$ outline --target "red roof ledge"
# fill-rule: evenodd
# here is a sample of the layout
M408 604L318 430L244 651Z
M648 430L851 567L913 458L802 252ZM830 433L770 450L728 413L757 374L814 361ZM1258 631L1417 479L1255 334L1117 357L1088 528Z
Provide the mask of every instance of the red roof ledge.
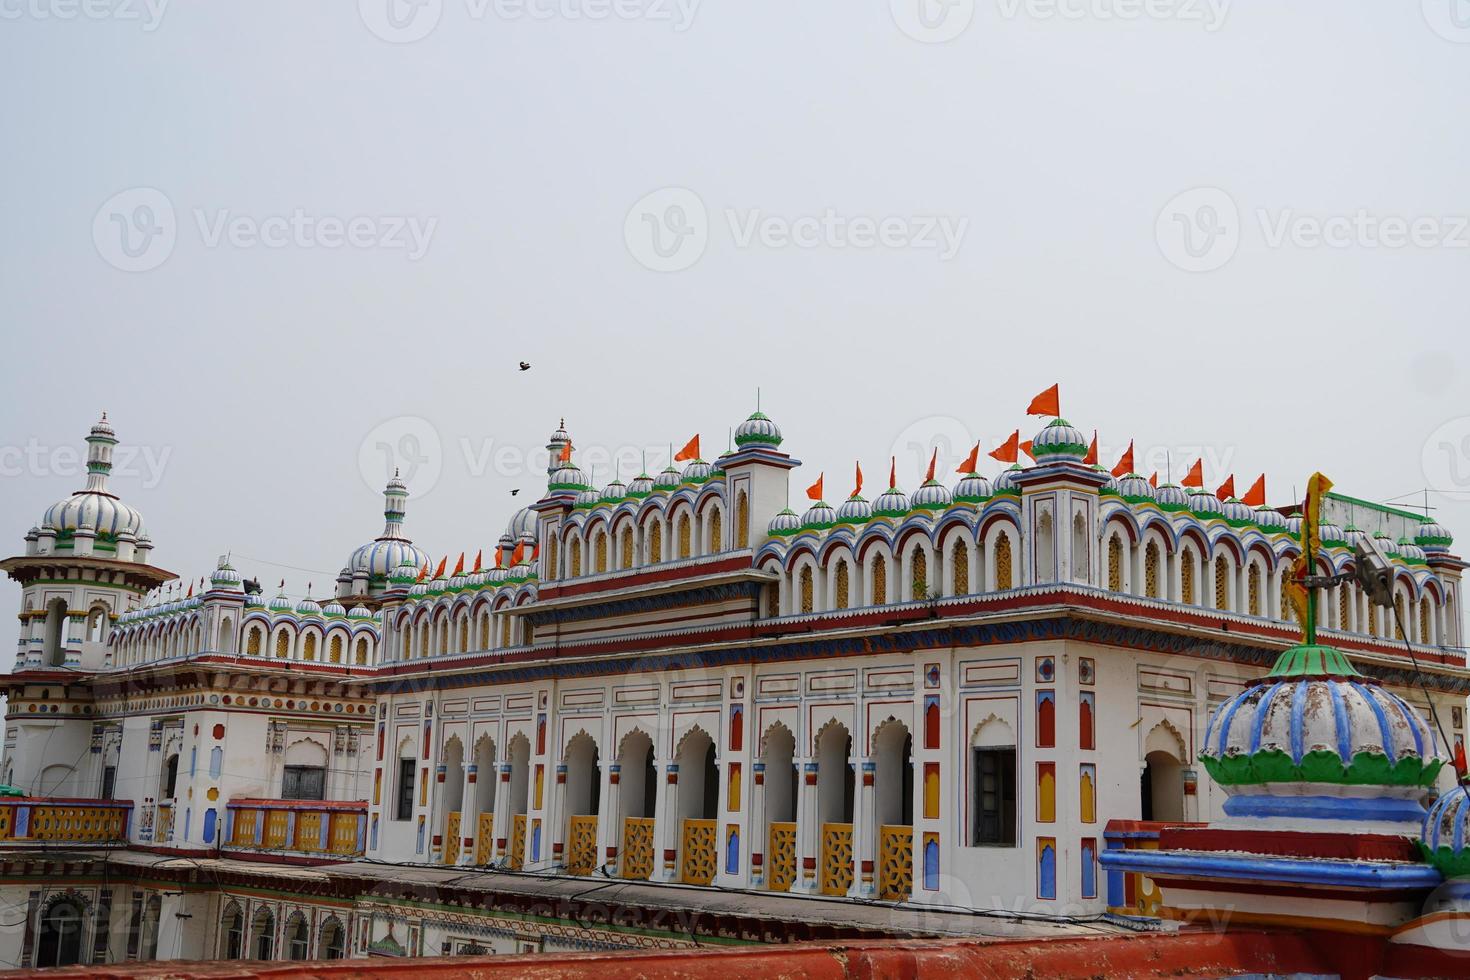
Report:
M177 578L176 573L154 566L143 563L87 556L73 556L64 554L14 556L0 562L0 571L4 571L17 581L22 583L41 574L44 570L58 565L111 572L122 572L132 584L154 588Z

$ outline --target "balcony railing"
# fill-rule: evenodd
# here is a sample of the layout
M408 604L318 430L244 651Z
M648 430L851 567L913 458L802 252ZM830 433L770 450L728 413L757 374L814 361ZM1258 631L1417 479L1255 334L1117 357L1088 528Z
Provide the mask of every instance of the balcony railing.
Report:
M878 886L879 898L886 901L907 901L913 892L913 870L912 853L913 831L910 825L884 825L879 827L880 845L879 878Z
M708 885L712 883L716 872L717 846L716 839L716 822L711 819L700 819L686 818L683 822L682 844L681 851L682 860L681 881L691 884Z
M1140 873L1108 869L1107 874L1107 902L1109 913L1157 919L1161 903L1161 893L1156 883L1149 877ZM1160 831L1167 827L1182 826L1203 826L1199 824L1124 820L1110 820L1103 833L1107 850L1158 850Z
M796 848L797 826L795 822L773 822L769 826L768 854L766 858L769 866L768 877L768 890L780 892L788 891L796 879Z
M6 798L0 806L0 843L61 842L89 843L98 842L127 841L134 802L87 799L27 798Z
M364 852L367 811L367 801L327 801L240 799L227 803L226 849L271 852L327 859L361 856Z
M654 869L654 818L626 817L624 821L620 859L620 873L623 878L634 880L648 880Z
M569 821L569 846L567 868L569 874L583 876L590 875L597 866L597 839L598 817L594 815L572 815Z
M825 895L841 897L846 896L853 883L853 825L849 823L827 823L822 825L822 844L820 892Z

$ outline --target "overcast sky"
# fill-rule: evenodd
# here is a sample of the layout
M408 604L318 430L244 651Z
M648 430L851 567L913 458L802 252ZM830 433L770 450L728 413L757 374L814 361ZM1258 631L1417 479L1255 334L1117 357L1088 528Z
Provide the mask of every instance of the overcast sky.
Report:
M1434 486L1429 502L1455 533L1470 536L1470 342L1467 338L1470 4L1189 0L922 0L743 0L420 0L162 4L155 0L0 0L0 277L7 367L0 411L0 510L13 554L47 505L85 481L72 452L105 409L130 457L113 488L144 513L159 565L196 580L227 550L244 573L322 595L352 549L381 530L381 487L392 459L412 472L407 531L435 555L492 546L513 509L545 489L536 451L562 416L601 485L622 450L624 479L698 432L711 459L761 396L798 459L791 501L823 470L829 499L845 497L858 458L875 496L897 451L900 483L912 490L936 441L952 468L976 438L990 448L1021 425L1030 396L1059 381L1064 415L1101 439L1106 465L1135 437L1141 469L1205 457L1207 481L1268 475L1272 503L1284 503L1319 468L1349 494L1381 500ZM0 608L18 607L18 589L5 583Z

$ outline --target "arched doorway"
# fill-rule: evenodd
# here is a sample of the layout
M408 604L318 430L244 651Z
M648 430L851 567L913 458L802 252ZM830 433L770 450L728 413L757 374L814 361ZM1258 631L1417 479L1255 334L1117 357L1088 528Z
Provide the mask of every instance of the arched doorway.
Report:
M911 897L913 886L912 836L914 801L913 742L911 733L902 722L891 719L881 726L873 737L874 785L877 827L875 859L878 870L878 895L882 900L903 901Z
M846 726L833 721L819 733L816 745L818 826L820 834L820 889L824 895L845 896L853 883L853 826L855 775L852 762L852 740Z
M618 758L620 827L619 872L621 877L636 880L646 880L651 876L654 865L654 836L658 781L653 759L653 742L646 733L636 729L622 738Z
M474 865L488 864L493 854L494 816L498 783L496 768L497 758L497 748L494 740L487 736L482 736L475 744L475 809L478 816L474 834L475 844ZM470 835L467 827L465 837Z
M321 959L332 960L344 958L346 946L345 931L341 922L333 915L327 919L321 930L319 951Z
M567 849L566 864L568 873L575 875L589 875L597 865L597 817L600 806L601 772L599 751L596 742L586 732L580 732L569 741L565 755L566 777L564 794L567 818Z
M286 927L286 937L288 959L295 961L303 961L309 958L310 946L310 938L309 927L304 914L298 911L293 913L288 920Z
M252 946L252 958L256 960L268 961L273 958L274 946L274 916L268 908L261 908L255 914L252 920L251 936Z
M510 837L508 851L509 868L519 871L524 865L527 835L527 816L530 784L529 771L530 743L524 734L518 734L511 739L509 752L510 766L509 792L510 796Z
M232 902L226 909L221 921L219 957L225 960L235 960L241 958L244 948L244 923L243 914L239 906Z
M48 602L44 630L43 663L49 666L63 666L65 657L64 634L67 618L66 613L67 607L65 598L57 598Z
M766 825L766 873L768 890L787 892L797 877L797 830L796 803L798 795L798 770L795 764L795 739L791 731L781 724L775 724L768 730L762 741L760 762L763 766L764 814Z
M443 863L450 865L456 864L460 855L462 835L461 823L465 772L463 743L455 736L446 743L441 757L444 774L440 799L441 827L443 846Z
M77 902L69 898L60 898L55 900L44 910L40 919L35 960L35 967L54 967L72 965L80 962L83 925L82 909Z
M1149 732L1144 745L1145 754L1140 786L1141 819L1148 821L1176 822L1184 820L1183 750L1179 736L1161 721Z
M695 727L682 739L676 759L678 766L678 795L680 823L681 880L687 883L707 885L712 883L716 870L717 858L716 819L719 788L719 775L713 740L702 729Z

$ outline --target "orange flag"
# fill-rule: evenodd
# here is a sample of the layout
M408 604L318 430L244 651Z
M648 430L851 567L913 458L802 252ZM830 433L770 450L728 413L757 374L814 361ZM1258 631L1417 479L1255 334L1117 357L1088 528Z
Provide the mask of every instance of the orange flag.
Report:
M572 449L573 448L570 442L569 442L563 446L560 455L560 462L567 463L571 461Z
M194 587L192 581L189 585L187 593L186 598L191 598L193 594Z
M1019 448L1030 458L1034 461L1036 460L1032 451L1033 440L1027 440L1020 443Z
M1202 463L1202 459L1195 462L1182 481L1182 486L1186 487L1203 488Z
M1083 463L1087 465L1098 465L1098 440L1097 431L1096 429L1088 450L1084 458Z
M429 565L427 560L425 564L421 569L416 580L418 582L423 582L429 573Z
M479 573L482 569L482 549L476 552L477 553L472 571L472 573Z
M531 561L534 562L539 558L539 543L537 543L533 546L531 558Z
M1232 474L1216 491L1216 496L1222 500L1226 500L1235 497L1236 493Z
M499 568L503 567L503 550L497 546L495 553L495 567Z
M860 461L855 463L855 486L851 496L856 497L860 495L863 484L863 476Z
M931 452L931 460L926 473L926 482L935 480L935 472L937 461L937 447Z
M977 442L968 456L956 470L957 473L965 475L976 472L980 444Z
M1149 481L1150 486L1156 489L1158 488L1158 478L1157 471L1150 476Z
M1134 446L1131 439L1129 446L1111 472L1112 476L1121 478L1134 471Z
M1265 477L1263 473L1250 488L1241 501L1251 507L1261 507L1266 505Z
M1463 742L1457 739L1454 752L1454 765L1457 775L1463 779L1467 773L1467 767L1466 756Z
M455 577L462 575L464 570L465 553L461 553L452 575Z
M433 576L436 579L442 578L445 572L447 563L447 554L441 560Z
M515 547L512 555L511 562L512 566L520 564L523 558L524 550L524 544L518 542Z
M889 488L891 490L896 488L896 457L891 457L890 471Z
M697 434L673 457L675 462L698 459L700 456L699 435Z
M1028 407L1026 414L1031 415L1059 416L1059 385L1055 384L1033 398Z
M992 451L988 455L999 462L1008 463L1015 463L1018 458L1017 454L1019 441L1019 430L1016 430L1003 445Z
M818 478L816 482L807 489L806 494L808 498L814 501L821 501L823 496L824 472Z

